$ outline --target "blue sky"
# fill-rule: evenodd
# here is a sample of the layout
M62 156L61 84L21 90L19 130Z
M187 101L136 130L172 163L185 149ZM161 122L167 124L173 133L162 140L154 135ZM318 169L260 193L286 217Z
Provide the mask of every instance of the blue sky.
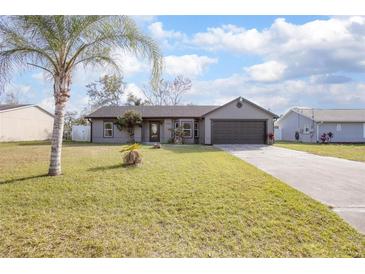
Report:
M319 16L135 16L136 21L145 33L153 37L159 44L165 59L164 78L171 79L176 75L181 74L192 79L193 87L183 98L183 103L206 104L221 104L238 96L242 96L279 114L294 106L301 106L323 108L365 108L365 18L356 16L337 17ZM44 77L40 71L33 70L15 75L7 89L8 92L17 92L24 103L35 103L51 110L53 103L51 85ZM142 97L141 87L149 81L149 66L144 60L123 53L119 60L125 75L125 80L128 84L127 91ZM98 69L84 71L80 68L74 73L71 99L67 109L80 111L87 103L86 84L97 79L106 72Z

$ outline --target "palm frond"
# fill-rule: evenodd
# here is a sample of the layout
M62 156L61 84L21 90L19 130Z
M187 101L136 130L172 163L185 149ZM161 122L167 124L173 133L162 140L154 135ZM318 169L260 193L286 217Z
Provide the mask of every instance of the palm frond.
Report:
M63 72L71 73L77 65L99 65L111 67L115 72L119 72L118 62L113 52L119 49L150 60L152 65L151 76L151 85L157 88L162 68L162 56L158 46L153 40L142 33L132 19L127 16L9 16L1 18L0 23L0 83L16 70L30 64L43 69L53 75Z

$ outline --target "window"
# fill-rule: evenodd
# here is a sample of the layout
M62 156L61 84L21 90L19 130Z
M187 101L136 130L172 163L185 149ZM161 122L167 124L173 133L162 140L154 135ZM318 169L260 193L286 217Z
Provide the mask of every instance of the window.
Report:
M188 138L192 138L192 122L184 122L183 120L182 125L183 130L184 134L184 137Z
M104 122L104 137L111 138L109 137L113 137L113 122Z
M305 125L303 131L304 134L309 134L310 132L310 126L309 125Z
M337 124L336 127L336 131L341 131L342 129L342 128L341 124Z
M195 122L194 125L194 138L198 138L199 137L198 128L198 122Z

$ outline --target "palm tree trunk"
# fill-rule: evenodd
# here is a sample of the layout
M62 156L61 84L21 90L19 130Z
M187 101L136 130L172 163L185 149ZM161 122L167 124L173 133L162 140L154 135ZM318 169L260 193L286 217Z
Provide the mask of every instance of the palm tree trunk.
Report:
M63 136L64 124L65 109L66 103L70 95L69 87L70 85L70 77L55 77L54 93L55 99L55 114L53 127L53 131L51 143L51 150L50 163L48 175L52 176L56 176L61 174L61 157Z
M56 103L55 108L55 115L53 127L53 130L51 146L51 154L49 170L48 174L51 176L56 176L61 174L61 158L62 144L63 134L64 122L65 108L65 104Z

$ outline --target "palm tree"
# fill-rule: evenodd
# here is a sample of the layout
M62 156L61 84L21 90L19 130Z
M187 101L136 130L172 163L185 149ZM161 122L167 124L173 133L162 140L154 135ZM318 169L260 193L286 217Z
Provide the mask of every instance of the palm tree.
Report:
M61 174L61 156L65 109L66 104L71 94L71 87L72 73L77 66L99 65L111 68L119 72L116 56L112 54L118 48L136 55L148 58L152 64L152 71L151 84L156 88L162 67L162 58L159 48L153 40L141 33L133 20L126 16L11 16L1 18L0 23L0 85L4 86L12 72L32 66L43 70L49 75L53 82L53 91L55 103L55 114L51 147L51 154L49 170L49 175L55 176Z

